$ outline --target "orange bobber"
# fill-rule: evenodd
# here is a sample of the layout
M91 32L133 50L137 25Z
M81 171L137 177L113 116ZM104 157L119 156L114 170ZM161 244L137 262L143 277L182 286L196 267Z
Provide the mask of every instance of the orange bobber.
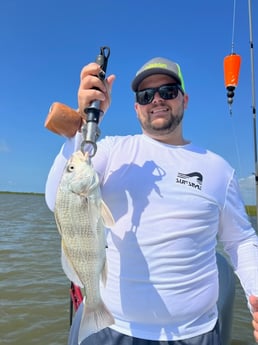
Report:
M225 57L224 60L224 80L227 91L228 103L232 104L233 100L235 87L237 86L239 77L240 68L241 62L241 56L234 53L232 53L232 54Z
M240 69L241 59L240 55L234 53L230 55L229 55L224 58L224 77L225 85L226 87L230 86L234 86L236 87L238 83Z

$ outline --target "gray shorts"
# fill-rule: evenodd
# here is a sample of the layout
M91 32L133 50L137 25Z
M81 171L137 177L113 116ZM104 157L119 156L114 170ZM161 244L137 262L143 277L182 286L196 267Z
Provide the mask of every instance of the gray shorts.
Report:
M109 328L106 328L99 332L91 335L84 340L80 345L222 345L220 338L219 323L218 321L213 330L207 333L191 338L185 340L171 341L158 341L141 339L119 333ZM70 332L68 345L78 345L78 333L79 329L81 309L80 307L74 319Z

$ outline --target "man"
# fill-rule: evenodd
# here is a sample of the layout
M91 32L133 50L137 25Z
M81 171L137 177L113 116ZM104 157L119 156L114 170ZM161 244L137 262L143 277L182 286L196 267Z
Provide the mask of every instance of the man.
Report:
M197 147L183 137L182 119L188 103L183 77L179 65L165 58L154 58L145 64L137 73L132 83L132 88L136 95L135 110L142 129L142 135L108 137L99 141L96 155L92 159L94 166L100 177L103 198L109 207L115 220L115 225L107 231L107 241L108 279L106 287L101 290L104 302L115 318L115 324L83 340L82 345L127 345L131 344L142 345L170 344L177 345L222 345L219 332L217 304L218 294L218 274L215 252L218 238L229 255L236 273L240 279L246 294L253 317L254 335L258 342L258 239L248 219L239 191L234 169L223 159L210 151ZM101 68L94 62L82 69L78 97L80 114L95 100L101 101L101 108L105 113L111 101L109 96L115 76L109 76L104 84L98 77ZM75 137L68 140L57 157L49 175L46 188L46 200L50 208L54 209L55 194L66 162L73 152L80 148L82 138L79 130ZM77 325L71 329L70 344L76 339Z

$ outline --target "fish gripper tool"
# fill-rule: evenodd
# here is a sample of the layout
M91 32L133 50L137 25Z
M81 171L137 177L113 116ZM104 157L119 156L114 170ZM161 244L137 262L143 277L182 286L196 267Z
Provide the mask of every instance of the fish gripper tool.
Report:
M101 133L98 125L100 117L103 116L103 112L100 108L100 100L96 100L91 103L89 107L85 108L84 111L86 115L86 121L82 128L82 132L83 140L81 144L81 151L84 152L85 145L90 144L93 148L93 152L91 152L90 157L95 156L97 149L97 145L96 143ZM103 82L105 80L107 64L110 53L110 48L106 46L100 47L100 54L97 56L96 61L101 67L101 71L98 76Z

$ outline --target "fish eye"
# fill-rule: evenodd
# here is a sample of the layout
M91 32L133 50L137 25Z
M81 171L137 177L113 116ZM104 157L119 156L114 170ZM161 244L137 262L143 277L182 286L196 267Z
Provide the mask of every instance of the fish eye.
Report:
M69 166L68 164L67 170L68 172L72 172L73 171L75 167L74 164L70 164Z

